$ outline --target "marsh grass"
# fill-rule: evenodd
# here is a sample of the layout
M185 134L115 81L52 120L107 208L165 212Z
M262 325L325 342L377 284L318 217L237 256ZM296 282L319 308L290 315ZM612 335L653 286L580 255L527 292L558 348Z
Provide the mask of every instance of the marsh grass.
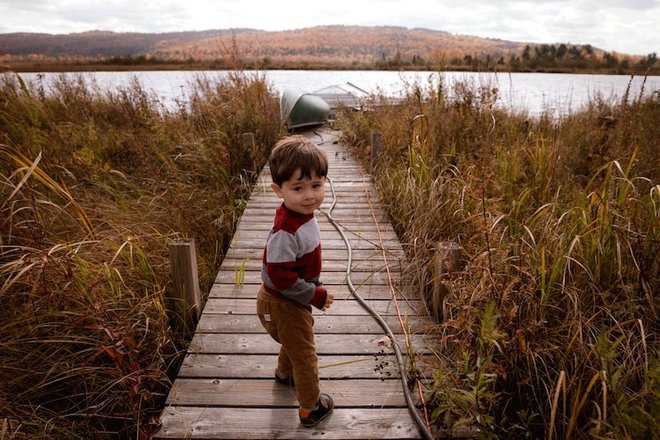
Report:
M220 82L197 78L189 104L168 110L136 81L121 90L102 92L79 77L61 77L47 90L42 83L26 84L17 75L5 74L0 83L0 348L0 422L2 438L147 438L157 427L157 417L186 342L174 335L166 314L165 296L171 288L168 249L171 240L185 236L196 239L201 289L206 293L223 257L257 171L265 160L267 149L280 135L278 102L263 79L237 73ZM257 150L244 151L240 134L247 131L255 132Z
M439 241L459 241L469 259L464 271L443 276L450 293L442 305L444 320L433 329L440 348L426 395L435 424L442 425L473 424L483 429L483 435L511 438L657 438L660 434L658 338L658 293L660 289L660 163L658 157L660 106L658 93L647 98L626 95L613 105L596 98L585 110L556 121L546 114L536 119L497 107L497 88L458 82L450 90L441 81L439 85L410 84L398 106L373 106L372 111L342 114L339 122L348 144L362 157L371 150L364 142L372 131L382 132L385 146L373 173L381 197L410 260L403 277L433 306L433 254ZM386 98L371 97L375 103Z

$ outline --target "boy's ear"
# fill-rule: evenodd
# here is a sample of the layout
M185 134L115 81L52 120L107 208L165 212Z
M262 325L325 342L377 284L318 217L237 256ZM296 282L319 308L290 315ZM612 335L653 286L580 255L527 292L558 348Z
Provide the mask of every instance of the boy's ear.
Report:
M282 190L281 186L275 183L273 183L272 182L271 187L276 194L278 198L282 198Z

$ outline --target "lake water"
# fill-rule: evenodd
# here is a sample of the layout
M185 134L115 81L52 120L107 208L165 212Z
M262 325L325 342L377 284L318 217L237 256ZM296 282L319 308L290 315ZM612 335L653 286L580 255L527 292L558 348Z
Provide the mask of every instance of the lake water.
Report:
M453 83L460 81L479 86L496 87L499 91L501 106L527 112L533 117L545 112L558 116L579 110L587 102L597 96L609 102L620 100L629 88L629 97L637 97L643 89L643 94L660 93L660 77L633 77L622 75L556 74L534 73L502 73L448 72L439 73L427 72L356 71L249 71L245 73L264 75L275 91L281 92L286 87L295 86L311 92L332 85L341 85L349 82L368 92L381 92L387 95L396 96L401 94L407 85L418 83L422 85L437 84L441 76L449 91ZM137 78L146 90L153 91L167 107L172 106L178 101L185 103L189 88L197 77L220 78L227 75L228 71L149 71L145 72L94 72L81 74L88 79L94 79L100 87L110 89L128 85L133 78ZM26 73L21 75L24 79L35 81L41 74L46 83L60 74L54 73Z

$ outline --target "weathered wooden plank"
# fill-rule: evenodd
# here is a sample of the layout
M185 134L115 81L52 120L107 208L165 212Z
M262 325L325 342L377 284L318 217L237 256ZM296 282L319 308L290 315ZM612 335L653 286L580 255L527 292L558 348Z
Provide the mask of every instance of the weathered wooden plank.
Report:
M381 228L379 231L374 224L368 223L360 224L341 224L340 228L349 239L359 238L373 241L384 240L393 240L398 238L391 228ZM248 236L257 233L265 238L263 243L265 245L265 239L273 223L241 222L236 232L239 234ZM319 221L319 228L321 233L322 241L330 239L338 240L341 236L339 234L331 224L325 221ZM266 235L262 235L265 231Z
M287 407L298 408L298 404L294 390L271 379L264 380L252 379L212 379L204 378L198 379L181 377L177 379L173 385L168 397L167 404L172 405L198 406L205 405L217 405L239 407L253 407L257 402L260 407ZM402 383L396 377L382 380L351 379L347 380L322 380L320 384L321 391L332 395L336 406L358 408L377 408L398 407L406 405L401 389ZM375 386L379 392L374 393Z
M355 197L349 200L347 199L342 199L342 203L336 202L334 207L331 212L329 211L333 202L332 198L326 200L321 206L320 210L316 211L317 218L331 216L332 218L343 217L350 219L351 213L356 213L362 215L370 215L373 213L377 218L383 216L387 213L379 204L369 203L367 199ZM281 201L275 201L263 199L259 199L249 203L243 214L268 215L272 215ZM383 225L388 225L386 221Z
M387 237L396 233L390 228L381 228L379 231L374 224L360 224L352 225L341 224L340 228L348 238L362 238L371 240L375 240L380 238L385 239L394 239ZM246 222L240 224L236 232L239 234L251 234L255 232L269 232L271 227L271 223L266 224ZM333 225L326 221L318 222L322 237L333 236L329 234L338 234Z
M274 371L277 361L277 355L246 355L224 354L217 355L201 354L188 354L185 359L179 371L178 377L195 378L239 378L262 379L273 379ZM351 356L341 355L331 355L319 356L319 376L324 379L376 379L398 377L399 372L394 354L386 354L382 355L355 355ZM420 360L415 364L420 368Z
M268 438L307 439L312 438L335 439L386 439L419 438L419 431L409 414L407 408L377 408L373 409L335 408L333 415L314 428L304 428L298 421L297 408L253 408L179 407L173 406L165 409L162 428L158 434L157 438L223 439L263 439Z
M240 314L254 314L256 306L256 294L251 298L225 298L213 297L208 299L203 310L204 314L221 314L225 315ZM356 315L365 316L365 310L357 300L350 298L346 299L341 297L337 297L332 306L327 312L318 311L314 311L315 314L330 314L334 316L345 315ZM390 299L385 300L369 300L367 304L380 315L396 315L396 307ZM399 300L399 307L404 316L424 314L424 307L420 300L409 303Z
M352 217L345 215L341 217L336 217L333 212L331 218L342 226L348 224L348 225L355 224L359 226L369 226L373 228L377 226L382 229L391 229L389 222L374 222L372 217L363 215L363 217L371 219L369 222L360 222L353 219ZM269 227L272 225L273 218L275 211L275 207L274 205L269 213L264 213L250 217L242 217L238 226L239 227L244 223L255 223L257 218L260 224ZM325 210L321 211L317 211L315 216L322 229L327 229L329 230L334 228L329 219ZM325 224L328 228L322 228Z
M368 225L358 226L354 228L344 227L340 229L348 239L360 239L378 242L381 240L395 240L398 238L392 229L378 231L374 225ZM270 228L264 228L262 224L254 223L247 223L242 225L235 231L237 235L253 238L262 238L265 245ZM337 239L337 237L341 237L332 225L327 225L324 223L319 223L322 239Z
M358 286L367 282L373 284L388 285L388 279L387 274L383 271L373 271L367 272L359 271L351 271L351 278L354 284ZM226 268L222 267L216 276L215 283L235 283L237 274L242 271L238 268ZM327 272L323 271L321 275L321 279L324 284L343 284L346 278L346 274L342 271L334 272ZM252 270L254 271L243 271L243 283L252 283L256 284L261 283L261 275L260 271Z
M223 298L256 298L261 283L261 279L255 279L253 282L240 284L230 283L218 283L214 284L209 294L210 298L222 297ZM376 284L364 284L355 286L358 294L366 301L379 300L388 300L392 299L392 293L391 289L388 285ZM349 300L353 298L352 294L345 283L340 284L336 284L325 282L324 286L335 294L336 300ZM411 296L407 296L397 288L395 291L398 302L412 301L417 298Z
M225 259L243 260L244 259L262 260L263 252L263 248L250 248L234 247L227 251ZM379 261L383 261L383 253L381 249L365 249L361 250L352 250L352 259L354 263L358 263L364 260ZM323 249L323 261L335 260L346 261L348 254L346 249ZM391 267L399 266L398 259L403 259L405 256L402 251L398 250L388 250L386 254L388 263Z
M349 240L362 239L378 244L380 240L389 241L398 240L398 238L392 229L379 231L373 230L366 231L364 230L343 230ZM230 245L234 246L244 238L253 239L262 239L262 247L265 242L271 229L263 228L256 229L238 228ZM324 228L321 232L322 245L328 239L336 240L342 237L336 230Z
M233 258L225 258L223 266L226 270L233 271L256 272L260 272L262 264L261 259L251 258L243 258L239 259ZM364 260L352 262L352 270L358 272L379 272L386 269L381 261L374 260ZM346 259L325 259L323 263L323 273L332 272L341 272L346 273ZM398 268L392 267L389 272L398 274Z
M345 315L338 319L338 315L324 314L314 315L314 331L315 335L328 334L383 334L382 329L376 320L369 317L353 315ZM209 333L238 333L242 334L263 333L264 329L256 315L231 315L203 314L197 326L197 331ZM395 334L404 332L397 316L387 315L382 318ZM423 325L419 323L419 318L410 317L403 323L412 331L419 331L423 329Z
M373 224L374 220L370 214L358 214L351 216L339 216L333 215L333 218L339 223L343 225L346 224ZM255 214L245 218L240 222L256 222L262 224L267 224L271 225L273 220L273 213ZM386 224L390 221L384 217L377 217L379 224Z
M349 242L352 249L367 250L379 250L383 248L393 250L401 249L401 245L398 240L386 240L382 242L371 242L363 240L349 238ZM246 248L252 248L263 249L264 243L264 239L254 239L247 237L240 237L232 242L232 246L240 246ZM323 249L344 249L346 245L342 239L338 238L337 239L323 240L322 245Z
M189 352L194 353L221 354L279 354L280 345L276 342L266 333L258 334L225 334L221 335L197 331L189 347ZM317 355L338 355L377 354L382 350L387 353L392 351L383 345L384 335L347 335L343 334L333 335L326 335L322 334L315 337ZM433 347L433 338L426 335L411 335L411 341L414 353L422 353L428 351L426 347ZM402 349L406 346L402 335L397 342Z
M251 258L252 259L240 258L228 258L226 257L223 262L223 267L232 270L239 270L260 271L263 264L261 259ZM352 265L352 270L361 272L380 271L385 269L384 263L382 261L374 260L368 260L354 261ZM344 259L334 259L324 258L323 265L323 272L346 272L347 268L347 261ZM399 273L399 266L390 267L391 273Z

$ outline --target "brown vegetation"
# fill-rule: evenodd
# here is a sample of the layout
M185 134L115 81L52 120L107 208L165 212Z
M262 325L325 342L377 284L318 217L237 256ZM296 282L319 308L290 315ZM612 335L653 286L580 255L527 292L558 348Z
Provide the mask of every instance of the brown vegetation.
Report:
M464 82L439 88L411 85L404 100L396 107L377 105L370 112L345 112L339 120L347 141L362 156L371 131L382 132L384 147L372 174L410 261L404 276L428 302L431 314L445 318L428 333L436 335L440 348L428 393L434 423L448 427L468 423L480 427L485 438L658 438L660 434L660 376L658 307L660 303L660 169L656 145L660 135L660 96L656 93L648 98L625 96L613 106L595 97L587 109L557 121L547 114L535 119L496 108L497 90ZM438 242L458 241L467 253L467 265L462 272L441 275L449 295L435 299L433 261ZM380 96L376 104L388 101Z
M370 111L341 113L338 122L357 154L366 150L364 141L373 130L383 133L385 149L373 175L410 260L403 275L429 303L441 305L443 321L427 330L440 344L435 371L427 383L427 401L435 424L451 426L468 422L481 428L484 438L658 438L660 379L658 310L660 286L660 179L657 152L660 111L659 95L644 98L626 95L614 106L595 98L586 110L557 121L546 114L537 119L496 108L497 90L458 82L451 89L411 84L398 106L374 105ZM30 86L11 73L0 83L0 280L0 430L10 438L64 438L147 437L155 428L171 372L178 367L182 344L170 330L164 297L170 288L166 244L181 235L196 239L202 291L207 292L244 204L255 171L264 163L268 148L281 135L277 100L263 79L237 74L220 83L198 80L190 101L170 112L137 84L102 94L79 80L60 79L48 94L40 83ZM443 277L450 293L442 304L433 300L433 251L439 241L459 241L469 258L465 270ZM243 150L240 132L255 132L259 149L253 155ZM373 104L388 104L386 97L372 96Z
M208 291L235 228L256 171L265 162L266 150L280 135L278 103L263 78L251 78L237 74L217 84L199 77L190 102L170 112L136 83L123 89L101 93L86 85L84 79L60 79L47 94L40 84L27 85L17 76L7 74L0 79L0 295L0 437L58 439L145 438L157 427L158 415L171 382L168 375L178 370L183 343L170 328L165 298L171 290L168 244L177 237L195 238L202 291ZM240 135L244 131L255 132L258 149L251 153L244 150Z

